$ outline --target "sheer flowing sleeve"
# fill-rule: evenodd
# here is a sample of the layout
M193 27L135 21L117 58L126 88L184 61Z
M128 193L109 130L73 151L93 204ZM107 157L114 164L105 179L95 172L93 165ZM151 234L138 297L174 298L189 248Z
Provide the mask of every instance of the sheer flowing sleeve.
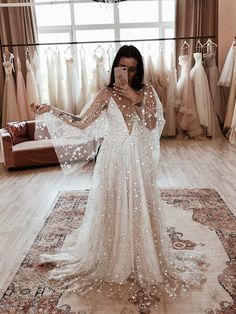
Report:
M106 89L102 89L95 97L86 104L86 111L77 116L63 111L55 107L51 107L50 112L40 115L36 115L36 120L35 139L43 139L51 141L55 150L60 164L64 173L70 173L85 166L90 161L94 159L98 151L100 145L108 130L107 106L109 101L109 94Z
M146 84L144 88L143 95L143 99L139 106L136 109L138 115L143 125L147 128L156 139L158 142L159 140L161 135L164 127L165 121L163 114L163 107L159 98L159 97L154 89L151 85L147 84Z

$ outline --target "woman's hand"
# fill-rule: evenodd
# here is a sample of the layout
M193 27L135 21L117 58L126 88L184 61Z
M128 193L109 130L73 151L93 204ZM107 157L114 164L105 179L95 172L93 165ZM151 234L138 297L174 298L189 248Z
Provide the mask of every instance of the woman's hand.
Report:
M50 111L50 106L46 104L36 104L32 103L30 106L32 111L37 114L42 114Z
M122 97L124 97L130 100L132 104L135 104L139 102L140 100L140 96L132 87L127 84L123 78L123 77L119 76L121 77L119 77L122 83L120 84L115 83L113 84L113 88L118 95Z

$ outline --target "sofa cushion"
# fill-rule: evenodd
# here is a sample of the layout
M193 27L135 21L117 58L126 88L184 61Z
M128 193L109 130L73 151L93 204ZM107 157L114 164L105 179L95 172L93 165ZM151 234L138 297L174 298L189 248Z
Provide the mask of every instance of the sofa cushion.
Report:
M8 122L6 126L6 128L11 135L12 139L13 145L30 140L29 134L28 133L26 121L21 121L19 122Z
M39 150L43 148L53 148L54 150L53 142L50 140L29 140L31 141L22 142L17 145L14 146L13 149L14 152L17 151L36 150Z

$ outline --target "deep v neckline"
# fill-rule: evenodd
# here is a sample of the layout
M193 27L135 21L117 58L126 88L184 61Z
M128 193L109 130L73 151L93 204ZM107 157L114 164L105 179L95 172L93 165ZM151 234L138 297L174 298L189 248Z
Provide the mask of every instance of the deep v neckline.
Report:
M115 105L121 117L123 123L126 129L129 136L131 136L133 133L135 121L135 119L132 124L131 133L128 127L123 114L118 105L113 97L111 97L111 99ZM134 115L135 117L135 112Z

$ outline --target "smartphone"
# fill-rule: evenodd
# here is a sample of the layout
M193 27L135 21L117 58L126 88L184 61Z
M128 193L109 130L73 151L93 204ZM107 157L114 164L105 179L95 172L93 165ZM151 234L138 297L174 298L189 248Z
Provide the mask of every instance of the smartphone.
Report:
M128 71L127 67L115 67L114 70L115 79L115 83L119 84L123 84L123 83L120 78L121 76L124 79L126 84L128 84Z

